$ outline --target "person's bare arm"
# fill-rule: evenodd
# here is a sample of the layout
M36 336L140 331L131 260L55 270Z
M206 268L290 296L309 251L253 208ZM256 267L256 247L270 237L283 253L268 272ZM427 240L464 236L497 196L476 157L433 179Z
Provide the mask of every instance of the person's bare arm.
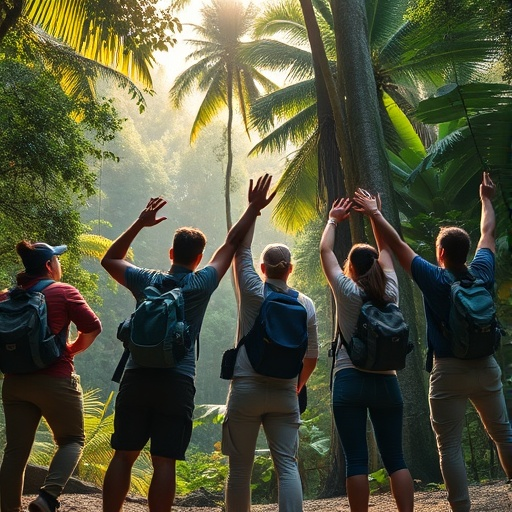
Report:
M356 192L354 197L354 201L358 206L355 208L366 215L371 219L372 225L376 238L378 244L385 244L391 249L406 272L410 274L412 261L416 257L416 253L411 249L409 245L402 240L394 228L385 218L382 214L377 205L377 197Z
M239 220L230 230L223 245L217 249L208 264L216 269L219 281L224 276L230 265L236 250L248 233L253 228L255 221L261 210L267 206L275 196L275 192L269 194L271 182L271 176L267 174L258 179L255 186L252 179L250 181L249 192L248 196L249 200L249 205Z
M347 198L341 198L334 201L331 209L329 213L329 219L324 229L320 243L320 257L323 270L326 277L331 287L334 286L337 276L342 272L336 256L333 251L335 239L335 229L337 225L345 220L349 217L352 204L351 200Z
M488 248L493 252L495 252L495 231L496 223L495 212L492 204L492 200L495 196L496 191L496 187L490 177L489 173L485 172L484 171L481 185L480 186L480 197L482 206L481 213L480 231L481 235L476 249Z
M77 338L72 341L68 341L67 345L72 356L73 356L86 350L93 342L100 333L102 328L100 328L88 333L78 332Z
M133 265L125 259L128 251L133 241L140 231L145 227L154 226L167 219L164 217L157 218L155 214L168 202L159 196L158 198L151 198L142 212L132 225L114 241L101 260L101 264L110 275L121 285L125 285L125 273L127 268Z
M394 270L394 266L393 262L392 253L388 243L384 240L375 226L374 222L370 216L370 221L372 229L377 246L379 256L378 260L381 267L385 270ZM381 201L379 193L375 197L364 189L360 188L355 193L354 202L359 198L364 198L371 199L374 197L377 209L381 211ZM365 213L363 209L359 206L354 206L354 210L363 213ZM358 205L357 201L356 205Z

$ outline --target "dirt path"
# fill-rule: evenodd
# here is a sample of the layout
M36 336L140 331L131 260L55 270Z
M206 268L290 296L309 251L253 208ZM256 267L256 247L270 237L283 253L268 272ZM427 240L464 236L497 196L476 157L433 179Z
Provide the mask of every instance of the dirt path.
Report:
M502 481L470 487L472 502L472 512L512 512L512 488ZM101 495L97 494L67 494L62 497L59 512L100 512L102 508ZM446 500L446 494L442 491L424 491L415 493L415 512L448 512L449 510ZM309 500L304 503L304 512L349 512L346 496L340 498L320 500ZM370 500L370 512L395 512L396 508L390 493L372 496ZM127 499L123 512L148 512L145 498L133 496ZM191 507L177 506L173 507L173 512L223 512L222 504L216 507ZM256 505L252 507L252 512L278 512L277 504L270 505ZM24 496L24 505L27 506L32 497Z

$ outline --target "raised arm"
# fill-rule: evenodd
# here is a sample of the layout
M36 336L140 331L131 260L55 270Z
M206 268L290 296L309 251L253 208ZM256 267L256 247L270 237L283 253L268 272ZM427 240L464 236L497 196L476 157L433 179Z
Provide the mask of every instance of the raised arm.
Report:
M159 196L158 198L151 198L142 212L132 225L114 241L101 260L101 264L110 275L118 282L122 285L125 285L125 276L126 268L134 266L125 259L128 251L133 241L140 231L145 227L150 227L158 224L166 219L166 217L157 218L156 215L161 208L168 202Z
M326 277L331 287L334 286L337 276L342 272L336 256L333 250L335 239L335 229L338 224L349 217L352 204L351 200L347 198L341 198L334 201L331 209L329 213L329 219L325 227L320 243L320 257L323 270Z
M365 209L361 208L356 201L355 210L368 215L369 217L372 229L377 246L379 254L378 260L381 267L385 270L394 270L394 266L393 262L392 253L388 243L383 238L378 231L372 218ZM380 193L375 196L371 195L369 192L361 188L359 188L355 193L354 202L359 198L362 200L368 200L370 211L381 210L381 204Z
M385 219L377 205L377 198L364 191L355 192L354 201L357 205L356 209L371 218L372 226L379 249L383 247L391 249L406 272L411 273L411 265L416 253L400 237L397 232L389 222Z
M269 195L271 180L271 176L266 174L257 180L256 185L253 184L253 180L250 180L249 192L248 196L249 204L244 213L239 220L230 230L223 245L217 249L207 266L213 266L217 271L219 280L223 277L230 265L237 248L242 242L247 235L252 236L248 232L253 228L255 221L261 210L269 204L275 196L275 191Z
M484 171L481 185L480 186L480 197L482 206L481 213L480 231L481 235L476 249L487 248L494 252L495 252L495 231L496 221L495 214L492 202L496 192L496 187L487 172Z

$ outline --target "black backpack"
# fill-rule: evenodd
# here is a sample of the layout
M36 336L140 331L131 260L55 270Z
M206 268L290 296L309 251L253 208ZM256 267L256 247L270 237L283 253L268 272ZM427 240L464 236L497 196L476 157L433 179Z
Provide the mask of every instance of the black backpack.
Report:
M57 360L63 353L66 345L67 329L58 334L53 334L48 327L45 295L40 291L56 281L48 280L41 280L34 286L26 290L19 287L10 290L8 299L0 303L0 369L1 373L21 374L30 373L48 366Z
M341 337L353 364L358 368L375 371L398 370L405 368L406 356L413 350L413 345L409 340L409 329L401 311L395 303L390 302L378 305L370 300L364 299L358 319L356 329L350 340L345 340Z
M259 374L277 378L290 379L298 376L301 370L303 361L308 345L308 322L306 309L298 300L298 291L290 289L287 293L271 290L266 295L254 324L250 331L240 340L236 348L226 352L223 358L223 367L225 368L228 357L233 368L236 357L236 353L241 346L245 345L247 354L253 368ZM221 378L231 378L232 368L230 372L224 370ZM267 284L264 291L267 292Z

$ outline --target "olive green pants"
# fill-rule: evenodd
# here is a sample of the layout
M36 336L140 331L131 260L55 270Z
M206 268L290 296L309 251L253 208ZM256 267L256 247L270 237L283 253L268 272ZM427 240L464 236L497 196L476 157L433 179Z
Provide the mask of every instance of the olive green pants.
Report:
M72 375L68 378L64 378L36 374L10 375L5 378L2 389L2 397L6 430L6 444L0 472L0 512L21 512L21 499L25 470L35 437L36 431L42 417L46 420L51 430L57 448L51 461L47 476L42 488L57 499L78 463L84 443L83 408L82 392L78 375Z

